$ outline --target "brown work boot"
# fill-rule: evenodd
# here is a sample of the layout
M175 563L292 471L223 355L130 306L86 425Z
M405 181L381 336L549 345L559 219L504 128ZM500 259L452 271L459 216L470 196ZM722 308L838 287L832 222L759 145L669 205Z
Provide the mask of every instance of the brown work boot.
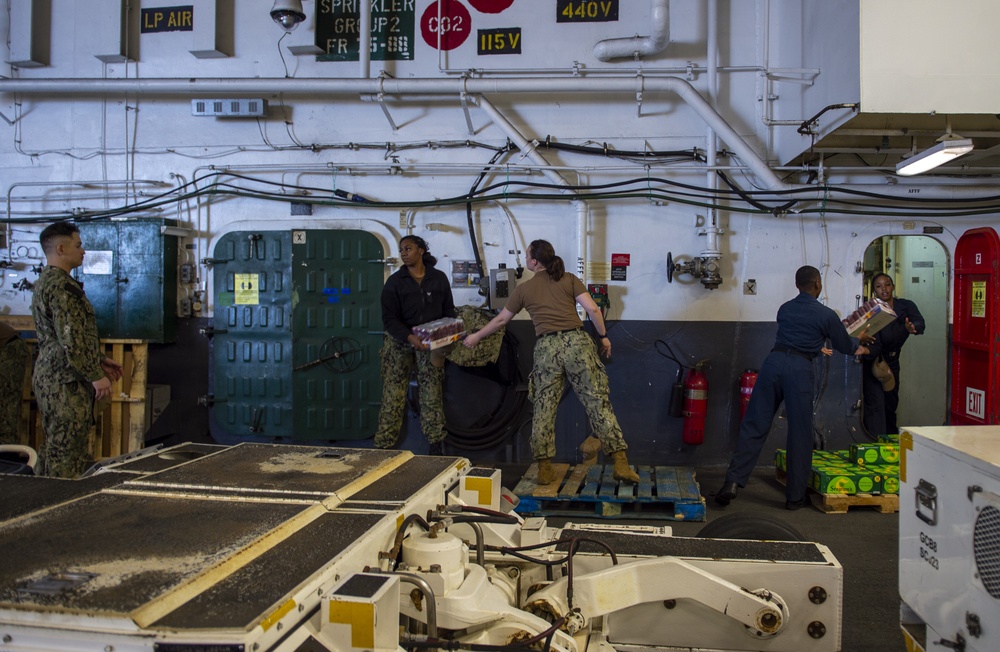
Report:
M601 441L596 437L592 435L586 438L579 448L583 456L582 460L582 464L587 465L592 465L596 463L598 454L601 449Z
M537 460L538 464L537 481L537 485L548 485L556 480L556 473L551 464L551 457Z
M625 451L616 451L612 456L614 462L613 477L617 480L637 484L639 481L639 476L629 465Z

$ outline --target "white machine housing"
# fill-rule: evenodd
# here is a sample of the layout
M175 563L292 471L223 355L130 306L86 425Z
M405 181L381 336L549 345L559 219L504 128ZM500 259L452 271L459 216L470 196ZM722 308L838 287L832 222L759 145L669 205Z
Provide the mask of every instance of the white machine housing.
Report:
M941 651L961 648L969 652L992 652L1000 649L1000 426L951 426L907 428L901 434L899 549L899 582L903 608L902 627L912 649Z

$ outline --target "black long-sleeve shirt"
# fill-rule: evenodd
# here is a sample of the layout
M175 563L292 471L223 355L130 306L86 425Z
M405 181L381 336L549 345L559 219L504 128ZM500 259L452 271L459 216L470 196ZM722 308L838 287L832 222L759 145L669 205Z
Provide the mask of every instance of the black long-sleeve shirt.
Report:
M422 283L418 283L408 272L408 268L404 266L389 277L384 286L381 297L382 318L385 331L394 338L405 343L414 326L445 317L457 317L449 281L447 275L433 267L428 266Z

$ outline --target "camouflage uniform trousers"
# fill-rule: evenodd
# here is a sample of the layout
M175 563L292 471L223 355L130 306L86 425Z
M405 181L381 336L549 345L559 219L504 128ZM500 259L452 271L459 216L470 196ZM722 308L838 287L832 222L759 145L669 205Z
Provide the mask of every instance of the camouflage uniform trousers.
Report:
M19 444L18 427L19 427L24 377L29 358L28 346L23 339L14 338L0 348L0 444Z
M74 478L83 473L91 462L89 447L89 432L93 424L94 392L92 384L81 381L71 382L46 382L45 378L36 375L33 381L34 391L42 421L42 428L45 436L41 455L44 460L45 476L65 478Z
M534 364L529 383L529 397L534 405L530 444L535 460L555 457L555 421L566 378L583 405L594 434L601 441L603 452L607 455L628 449L609 400L609 384L603 363L599 359L595 344L589 335L582 330L577 330L538 338L534 350Z
M430 351L420 351L386 334L380 355L383 392L378 425L374 439L375 446L379 448L392 448L397 444L402 424L406 393L413 367L416 363L421 428L424 435L430 443L442 442L446 437L442 390L444 370L431 364Z

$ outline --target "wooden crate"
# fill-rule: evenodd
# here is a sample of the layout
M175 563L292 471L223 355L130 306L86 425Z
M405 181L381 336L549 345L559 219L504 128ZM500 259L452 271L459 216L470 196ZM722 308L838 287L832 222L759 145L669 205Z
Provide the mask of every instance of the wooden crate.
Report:
M90 449L93 459L98 460L138 450L144 447L147 372L148 368L148 344L145 340L110 339L100 341L105 355L122 364L124 371L123 377L112 384L112 399L104 401L95 406L95 424L90 433ZM31 377L37 344L35 340L27 340L32 349L32 363L26 371L22 393L21 421L19 430L22 443L40 451L44 440L40 417L31 387Z

